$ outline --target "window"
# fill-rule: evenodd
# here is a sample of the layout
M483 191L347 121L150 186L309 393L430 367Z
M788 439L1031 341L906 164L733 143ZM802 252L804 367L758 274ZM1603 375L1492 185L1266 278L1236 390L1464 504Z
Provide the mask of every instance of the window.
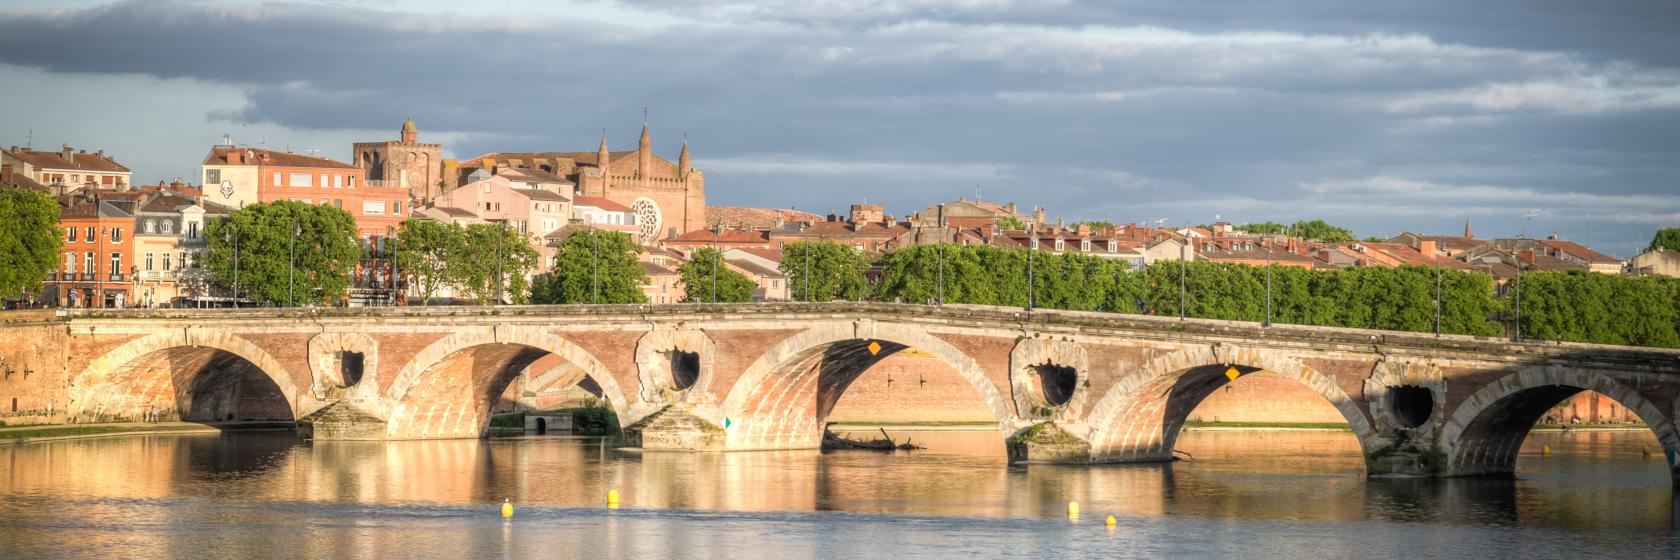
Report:
M494 203L495 211L501 211L501 205L499 201Z
M90 226L85 228L85 236L84 241L91 243L95 241L96 235L96 227Z
M160 224L161 228L161 232L164 234L173 234L174 227L173 222L169 220L165 220Z
M148 252L144 254L144 266L143 270L147 271L151 271L155 270L154 265L154 253Z
M355 188L355 175L345 175L346 179L347 187L351 188Z
M343 207L343 200L341 199L334 199L334 206L340 209L344 208Z
M76 253L72 252L65 253L65 272L68 274L74 274L76 271Z
M70 184L76 184L80 183L80 175L72 174L70 177Z
M380 215L384 213L385 206L382 201L364 201L363 203L362 212L366 215Z
M73 227L69 227L67 230L67 243L73 243L77 241L77 228Z
M1117 253L1117 242L1114 240L1109 240L1107 246L1108 244L1107 251L1110 253Z
M112 253L110 256L110 265L109 274L113 280L119 278L122 273L122 253Z
M193 268L195 269L200 267L199 256L200 258L200 253L196 252L187 252L183 254L183 260L187 263L189 268Z
M1064 240L1058 238L1055 242L1054 246L1056 251L1060 252L1065 250Z
M122 242L122 228L118 227L113 227L111 230L111 241L114 243L118 243Z
M294 187L312 187L314 175L307 173L291 173L290 175L288 185Z
M272 182L273 186L281 186L285 183L282 182L283 174L279 172L273 173L273 178Z
M1091 243L1089 239L1081 239L1081 252L1091 252Z
M162 271L167 272L172 270L172 253L163 253L161 257L162 261Z
M154 220L149 219L144 222L144 233L151 234L156 232L156 225Z
M205 185L217 185L221 183L220 170L218 169L211 169L206 170Z
M340 175L333 175L333 182L332 186L335 188L342 188L344 176Z
M190 239L197 239L199 236L199 223L195 222L187 222L187 237Z
M491 193L491 183L486 182L482 184L482 193Z
M392 215L402 215L402 205L401 201L392 201Z
M84 273L89 274L96 273L96 254L90 251L85 253L83 261L84 269Z

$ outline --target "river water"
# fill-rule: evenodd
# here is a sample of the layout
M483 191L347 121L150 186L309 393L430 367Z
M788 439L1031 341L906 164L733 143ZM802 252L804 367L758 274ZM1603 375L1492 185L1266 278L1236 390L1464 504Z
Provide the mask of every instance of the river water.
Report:
M1006 465L1000 435L988 432L901 432L929 449L889 454L868 452L636 453L616 451L600 439L554 437L414 442L300 442L288 432L187 436L137 436L0 446L0 558L607 558L1072 558L1157 557L1342 558L1674 558L1680 555L1677 509L1667 468L1649 431L1536 433L1526 444L1517 479L1366 479L1354 437L1341 432L1186 432L1178 445L1195 459L1169 464L1096 466ZM501 500L511 497L518 511L508 522L496 515ZM1084 516L1073 522L1064 514L1068 500L1081 502ZM609 489L623 495L620 510L602 507ZM1116 528L1102 526L1107 513L1119 518Z

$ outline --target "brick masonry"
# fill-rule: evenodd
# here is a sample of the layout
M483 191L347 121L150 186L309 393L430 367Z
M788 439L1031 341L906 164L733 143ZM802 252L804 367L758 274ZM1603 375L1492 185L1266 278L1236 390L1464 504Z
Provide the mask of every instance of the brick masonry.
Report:
M698 441L726 450L816 447L828 421L990 421L1007 435L1054 422L1058 441L1080 439L1085 461L1150 461L1170 458L1179 428L1189 419L1296 421L1345 421L1370 453L1387 450L1402 435L1415 446L1438 446L1451 461L1440 474L1510 472L1515 445L1551 408L1583 390L1596 391L1651 426L1673 464L1680 442L1674 423L1680 383L1680 351L1569 344L1520 344L1492 339L1084 313L862 303L279 310L85 310L9 315L0 319L0 362L12 373L0 381L0 411L19 398L19 417L121 419L157 412L191 418L302 417L339 403L338 418L377 419L388 438L478 437L516 378L547 391L562 379L589 379L626 426L666 411L684 420L661 429L717 429L691 439L667 432L660 442ZM1074 368L1078 377L1065 404L1049 403L1032 367L1045 364ZM673 349L702 353L700 376L692 388L670 387L670 362L658 356ZM1397 392L1430 397L1427 418L1415 426L1401 422L1388 397ZM334 360L339 352L362 352L366 369L360 382L349 384Z

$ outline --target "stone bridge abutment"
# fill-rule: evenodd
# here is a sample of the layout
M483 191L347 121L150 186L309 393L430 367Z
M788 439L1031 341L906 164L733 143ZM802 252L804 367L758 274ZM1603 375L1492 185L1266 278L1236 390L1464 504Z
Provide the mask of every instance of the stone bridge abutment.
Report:
M624 426L627 443L647 449L722 451L817 448L834 405L860 375L891 355L912 350L948 365L979 397L1016 460L1081 463L1171 461L1178 434L1193 409L1214 391L1244 376L1262 372L1301 384L1333 406L1359 441L1372 473L1427 475L1509 474L1514 471L1517 448L1545 411L1577 391L1597 390L1633 410L1654 430L1672 470L1679 453L1680 351L1587 345L1518 343L1493 339L1072 312L860 303L635 306L553 306L284 310L78 310L30 323L31 334L62 326L63 335L33 335L0 346L0 363L32 362L37 370L54 371L63 390L42 392L64 411L83 421L132 419L151 413L190 419L296 419L318 438L408 439L481 437L496 401L517 376L541 386L590 380Z

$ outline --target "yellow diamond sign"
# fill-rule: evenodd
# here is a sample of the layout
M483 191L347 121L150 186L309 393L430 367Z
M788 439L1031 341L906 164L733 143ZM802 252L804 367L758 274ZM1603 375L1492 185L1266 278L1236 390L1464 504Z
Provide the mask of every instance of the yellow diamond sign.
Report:
M1233 381L1237 379L1240 375L1238 369L1233 366L1226 370L1225 374L1228 379Z
M868 347L867 347L871 354L872 355L878 355L881 349L880 343L872 340Z

